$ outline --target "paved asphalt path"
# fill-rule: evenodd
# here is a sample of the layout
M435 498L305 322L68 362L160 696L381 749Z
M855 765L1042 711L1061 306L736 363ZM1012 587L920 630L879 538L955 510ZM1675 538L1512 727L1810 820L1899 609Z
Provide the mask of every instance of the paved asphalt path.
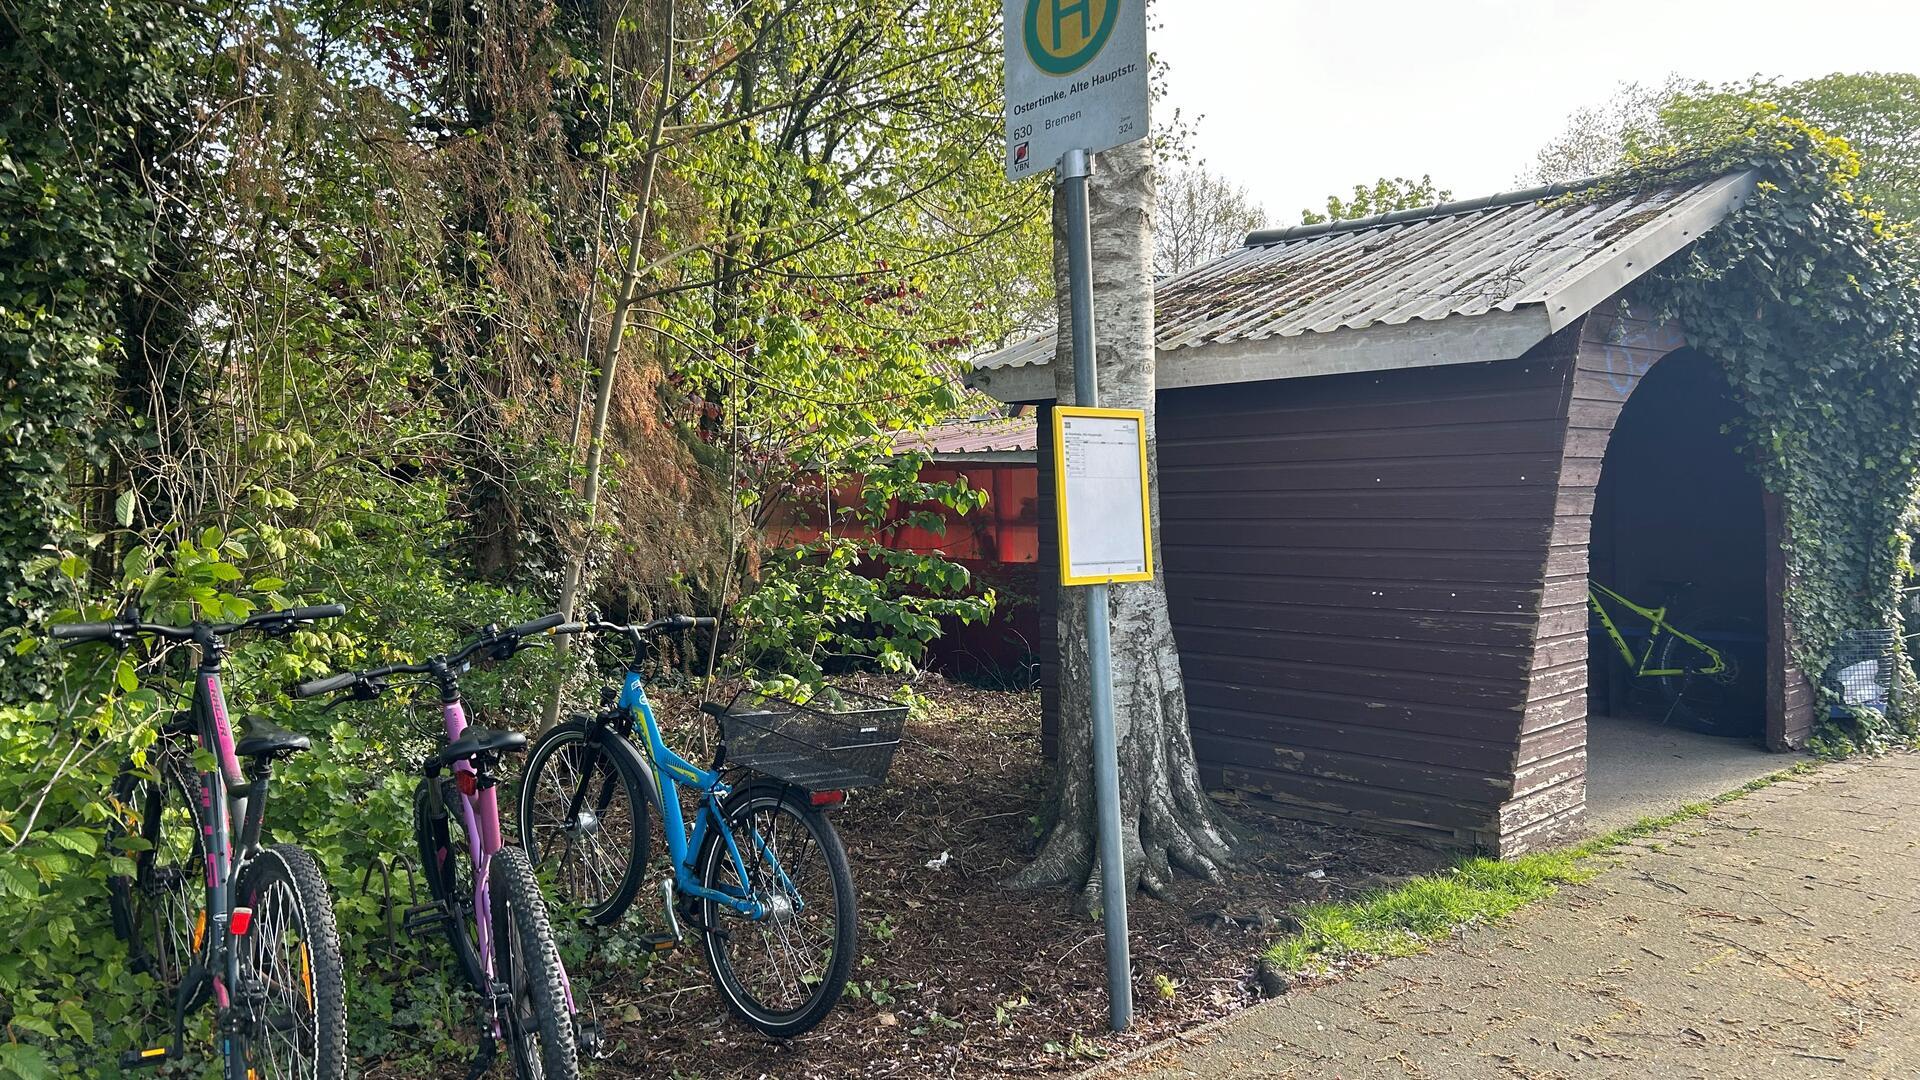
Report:
M1725 804L1708 815L1631 844L1604 874L1530 907L1503 925L1478 929L1423 956L1387 962L1331 986L1292 993L1098 1073L1132 1080L1199 1077L1388 1078L1786 1078L1920 1077L1920 757L1901 755L1860 763L1829 765Z

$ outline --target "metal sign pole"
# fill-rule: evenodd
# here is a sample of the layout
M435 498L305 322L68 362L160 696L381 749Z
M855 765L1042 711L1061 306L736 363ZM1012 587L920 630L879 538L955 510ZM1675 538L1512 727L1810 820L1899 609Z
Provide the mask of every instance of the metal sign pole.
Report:
M1117 1032L1129 1029L1132 1009L1127 910L1112 685L1108 585L1103 583L1084 586L1091 690L1092 747L1111 1029ZM1068 255L1071 331L1076 406L1098 406L1098 397L1092 298L1090 224L1087 186L1092 162L1086 150L1072 149L1063 153L1056 175L1064 197Z

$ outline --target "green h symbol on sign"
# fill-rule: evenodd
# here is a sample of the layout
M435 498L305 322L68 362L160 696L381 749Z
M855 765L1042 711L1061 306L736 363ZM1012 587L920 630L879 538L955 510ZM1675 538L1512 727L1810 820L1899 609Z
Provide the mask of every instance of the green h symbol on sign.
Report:
M1117 11L1127 0L1027 0L1023 22L1023 39L1027 55L1039 72L1056 77L1072 74L1099 54L1118 20Z
M1069 17L1078 14L1081 23L1079 40L1084 41L1090 38L1093 32L1093 21L1092 0L1055 0L1052 23L1053 47L1056 52L1063 48L1061 29Z

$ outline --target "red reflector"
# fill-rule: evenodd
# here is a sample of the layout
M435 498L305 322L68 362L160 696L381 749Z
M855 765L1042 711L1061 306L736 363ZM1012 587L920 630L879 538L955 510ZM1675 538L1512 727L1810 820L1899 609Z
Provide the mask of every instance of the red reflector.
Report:
M232 912L229 925L231 933L238 936L245 936L249 930L253 911L248 907L236 907Z
M823 791L810 793L810 801L812 806L819 807L837 806L845 802L845 791L833 790L835 791Z
M477 774L469 771L456 771L454 775L456 787L463 795L472 796L476 794L479 787Z

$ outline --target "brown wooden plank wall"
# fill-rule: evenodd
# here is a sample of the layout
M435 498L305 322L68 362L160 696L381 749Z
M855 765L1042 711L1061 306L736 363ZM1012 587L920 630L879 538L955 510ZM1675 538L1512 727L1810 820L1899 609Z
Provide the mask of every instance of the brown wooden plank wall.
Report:
M1583 319L1577 341L1568 398L1564 454L1557 469L1560 484L1543 581L1543 597L1511 798L1500 814L1501 853L1510 855L1542 844L1575 828L1585 807L1588 646L1587 576L1594 498L1609 437L1628 396L1655 361L1685 341L1677 327L1617 316L1613 307L1602 304L1602 311Z
M1609 435L1626 398L1656 359L1684 342L1676 329L1627 318L1606 306L1513 361L1163 391L1157 417L1164 572L1186 679L1195 745L1208 783L1267 793L1304 817L1353 820L1510 855L1549 841L1575 826L1585 805L1588 547L1594 496ZM1054 535L1041 528L1041 676L1049 753L1056 716ZM1799 745L1811 720L1804 679L1794 671L1775 695L1769 742ZM1050 419L1042 409L1039 461L1042 521L1053 520Z
M1198 752L1211 780L1272 795L1306 817L1339 818L1354 815L1453 845L1497 847L1501 807L1509 801L1523 709L1554 672L1535 672L1542 568L1548 562L1572 336L1565 333L1517 361L1169 391L1161 395L1158 424L1165 569ZM1578 701L1571 686L1558 699Z
M1803 749L1811 735L1815 716L1815 698L1810 682L1792 659L1792 629L1785 612L1785 594L1788 578L1785 556L1785 513L1781 498L1771 493L1764 498L1768 548L1766 569L1768 642L1766 656L1768 684L1767 689L1766 743L1769 750L1782 751Z

